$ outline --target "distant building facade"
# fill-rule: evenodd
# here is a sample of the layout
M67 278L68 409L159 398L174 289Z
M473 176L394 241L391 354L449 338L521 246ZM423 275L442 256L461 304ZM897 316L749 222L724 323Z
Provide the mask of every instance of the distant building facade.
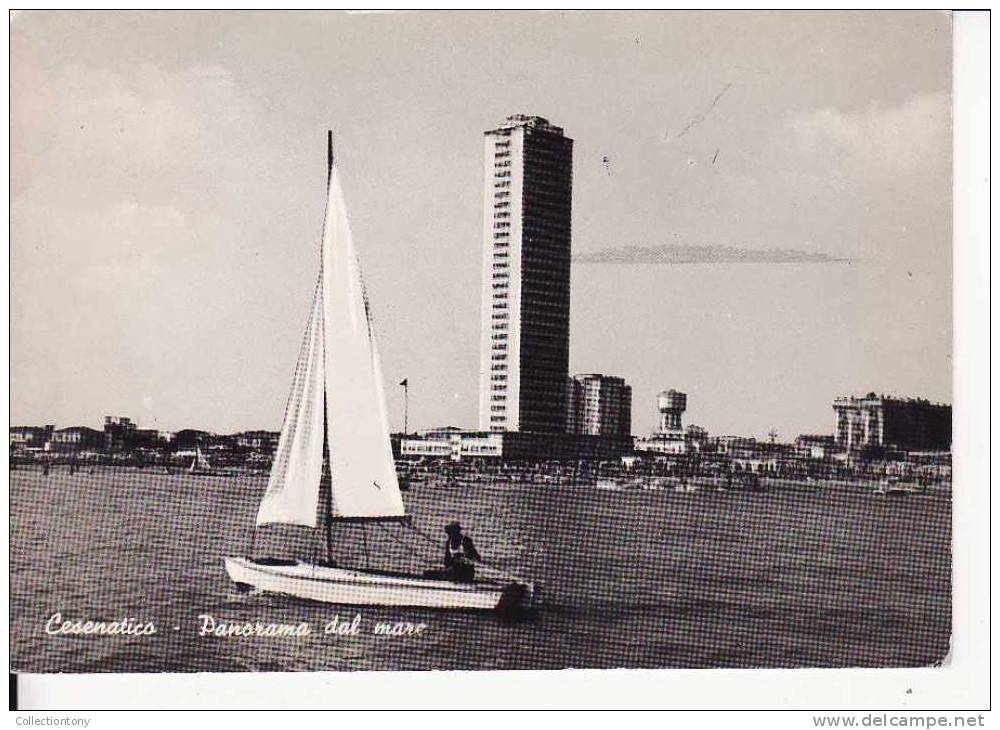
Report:
M234 447L238 449L273 454L276 450L280 436L280 432L261 430L256 430L237 433L231 436L231 441Z
M51 442L51 450L62 452L71 452L87 450L98 450L104 447L104 432L86 427L78 426L55 430L52 435Z
M718 436L712 439L710 443L717 453L734 458L751 458L757 455L760 451L758 441L752 437L729 435L731 436Z
M687 441L697 450L703 450L707 445L709 438L708 430L695 424L690 424L685 429L685 436Z
M514 115L484 135L484 239L479 430L499 432L519 431L556 433L565 431L569 345L572 167L573 140L563 135L563 130L538 116Z
M400 458L405 460L422 459L445 459L458 462L470 459L483 459L508 462L603 460L618 459L632 450L631 438L618 436L599 436L559 433L524 432L468 431L456 429L435 429L416 434L400 436Z
M137 449L155 450L171 442L173 438L173 434L155 429L141 429L128 417L105 416L103 432L103 449L109 452L131 451Z
M9 433L10 444L16 448L33 449L43 449L51 439L54 432L54 425L40 426L15 426L10 428Z
M194 452L197 446L205 449L230 451L271 457L276 449L280 433L262 430L242 432L228 436L192 429L185 429L178 432L140 428L128 417L106 416L102 430L79 426L57 429L53 426L16 426L9 428L11 454L40 450L64 453L78 451L96 451L120 459L134 453L139 454L151 452Z
M952 416L950 405L932 403L926 400L895 398L870 393L863 397L843 397L835 400L833 406L836 416L836 443L844 450L855 450L869 448L892 448L906 451L949 450L951 446Z
M692 449L682 430L662 433L658 432L645 436L639 436L634 439L634 449L638 452L646 452L658 454L686 454Z
M425 457L436 458L446 458L458 462L469 457L494 457L499 458L503 456L503 434L498 432L487 432L467 431L452 427L428 430L412 435L404 435L401 440L400 453L403 458Z
M631 411L632 391L622 378L597 374L579 374L568 379L566 429L567 433L575 434L631 436Z
M106 451L123 451L131 448L134 433L137 428L136 424L128 417L105 416L103 435L103 446Z
M130 449L156 449L161 446L160 431L157 429L140 429L136 428L131 435Z
M210 432L194 429L183 429L175 433L174 443L177 449L182 450L193 449L198 446L207 445L212 436Z
M818 459L825 459L831 457L837 449L835 436L831 435L826 435L802 434L797 437L795 441L796 448L800 454L809 458Z

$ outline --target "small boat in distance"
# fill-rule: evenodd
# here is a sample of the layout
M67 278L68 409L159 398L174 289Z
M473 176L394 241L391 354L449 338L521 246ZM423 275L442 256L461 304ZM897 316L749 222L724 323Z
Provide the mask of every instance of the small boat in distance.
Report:
M919 492L915 486L901 482L898 477L888 477L882 481L874 488L873 493L877 495L898 497L911 495Z
M196 447L196 452L189 470L189 474L193 476L214 476L221 477L236 476L236 471L228 469L214 467L201 450L200 447Z
M481 563L483 569L501 577L462 582L388 570L385 557L369 555L368 526L375 526L396 540L408 535L389 531L390 525L410 526L392 453L380 363L373 332L367 298L351 234L343 196L333 158L331 133L329 137L326 217L321 247L318 277L268 484L257 513L247 556L225 558L226 571L237 586L335 604L427 607L445 609L511 609L531 602L534 585ZM277 524L319 528L325 531L326 560L293 561L254 556L254 547L258 529ZM346 524L358 527L365 547L365 567L343 567L334 562L333 525Z

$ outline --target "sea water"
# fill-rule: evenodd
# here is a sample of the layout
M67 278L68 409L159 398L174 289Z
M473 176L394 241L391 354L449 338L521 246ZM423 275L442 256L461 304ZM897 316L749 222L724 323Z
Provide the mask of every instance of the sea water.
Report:
M224 572L223 557L246 554L255 511L266 484L266 476L196 477L127 469L54 470L21 469L11 474L11 661L14 671L54 672L500 669L646 667L911 666L938 663L949 649L951 605L950 492L944 490L894 499L873 495L869 485L818 483L753 492L606 491L585 487L498 483L417 485L403 495L416 526L430 536L430 542L401 526L337 526L334 536L340 563L417 571L441 565L445 522L460 520L485 559L540 586L540 605L533 614L517 617L421 609L331 606L235 589ZM255 538L255 550L322 551L323 545L304 529L294 540L274 533ZM253 627L248 631L204 631L208 616L214 626ZM117 627L153 626L151 633L106 630L113 622Z

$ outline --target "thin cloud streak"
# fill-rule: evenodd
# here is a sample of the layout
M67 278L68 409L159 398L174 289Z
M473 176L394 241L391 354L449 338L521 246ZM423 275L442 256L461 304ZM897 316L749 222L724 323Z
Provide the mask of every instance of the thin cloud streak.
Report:
M808 252L789 249L747 249L729 246L664 245L660 246L635 246L613 247L575 255L573 263L592 264L713 264L748 263L782 264L787 263L847 263L849 259L818 252Z

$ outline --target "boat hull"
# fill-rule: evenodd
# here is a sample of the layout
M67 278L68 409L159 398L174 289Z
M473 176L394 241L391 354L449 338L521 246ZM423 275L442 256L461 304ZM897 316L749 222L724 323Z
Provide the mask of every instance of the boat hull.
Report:
M320 566L301 562L290 565L265 565L243 558L225 558L226 571L233 582L264 591L332 604L380 606L419 607L464 610L506 610L525 606L531 602L533 591L531 586L518 583L475 582L470 584L408 576L396 576L342 568Z

